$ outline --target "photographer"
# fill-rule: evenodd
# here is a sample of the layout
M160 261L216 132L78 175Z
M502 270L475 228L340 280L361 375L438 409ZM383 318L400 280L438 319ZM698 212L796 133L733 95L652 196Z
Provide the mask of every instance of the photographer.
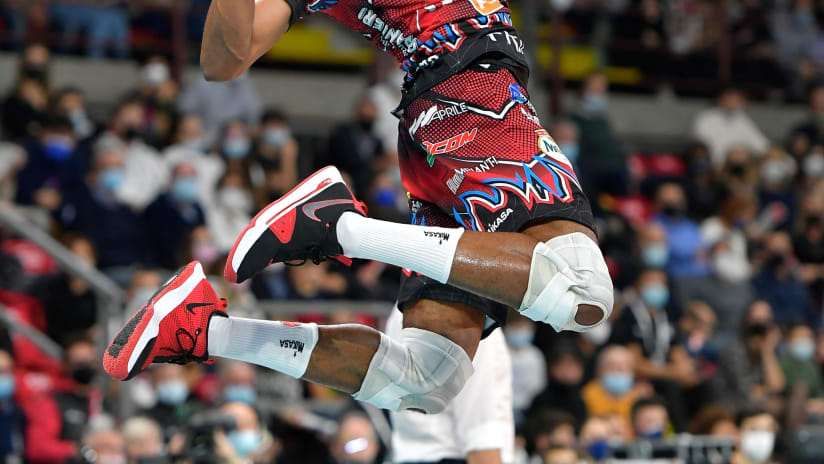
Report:
M246 403L238 402L225 403L219 410L203 412L192 417L184 450L187 454L186 461L195 464L241 464L274 462L280 450L279 444L262 424L256 411Z

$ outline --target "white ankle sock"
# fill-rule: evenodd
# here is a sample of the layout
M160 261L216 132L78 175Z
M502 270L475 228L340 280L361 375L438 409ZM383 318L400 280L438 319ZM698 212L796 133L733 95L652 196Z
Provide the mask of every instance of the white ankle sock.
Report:
M252 363L282 372L296 378L302 377L307 369L312 352L318 340L318 329L315 323L304 324L237 318L212 317L208 330L208 351L210 356L218 356Z
M462 228L446 228L401 224L367 218L352 212L345 212L336 225L337 236L346 257L354 258L369 259L413 270L443 283L448 281L458 242L464 231Z

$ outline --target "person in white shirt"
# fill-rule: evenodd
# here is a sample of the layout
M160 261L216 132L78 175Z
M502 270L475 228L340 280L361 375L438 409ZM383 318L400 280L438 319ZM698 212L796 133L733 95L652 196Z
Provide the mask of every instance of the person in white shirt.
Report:
M744 110L746 101L743 93L739 89L727 88L720 94L714 107L705 110L698 114L694 121L693 132L694 137L709 147L712 161L717 168L723 166L727 153L732 149L739 146L743 146L759 156L765 153L770 145L769 141Z
M461 391L442 413L430 415L407 410L390 413L393 426L392 441L393 463L411 463L466 462L470 464L489 464L512 463L514 458L514 424L512 406L511 364L505 341L501 330L495 330L481 342L473 362L474 372ZM400 336L402 329L402 315L396 306L387 322L386 332L391 338Z

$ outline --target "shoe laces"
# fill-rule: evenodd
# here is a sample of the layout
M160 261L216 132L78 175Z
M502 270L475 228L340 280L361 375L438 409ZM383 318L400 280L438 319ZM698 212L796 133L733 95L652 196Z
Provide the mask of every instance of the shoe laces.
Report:
M178 347L174 348L161 347L160 350L168 352L171 356L159 356L155 358L155 362L160 362L180 364L187 364L193 361L198 362L207 362L209 359L208 351L204 351L204 356L198 356L194 354L199 338L203 332L203 328L199 327L195 329L194 334L182 327L178 327L175 332L175 337ZM223 313L227 305L226 299L221 298L218 304L220 312L216 311L210 315L210 319L213 315ZM188 341L188 344L184 344L184 341ZM189 348L184 347L188 345Z

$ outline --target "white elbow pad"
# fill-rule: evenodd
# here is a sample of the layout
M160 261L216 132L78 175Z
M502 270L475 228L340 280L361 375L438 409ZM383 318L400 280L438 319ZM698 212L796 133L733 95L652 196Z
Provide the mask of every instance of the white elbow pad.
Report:
M380 345L370 364L359 391L353 395L355 399L370 403L380 408L398 411L409 409L421 410L429 414L435 414L441 412L461 390L474 371L471 360L461 347L445 337L428 331L415 328L405 328L400 341L392 339L382 333Z
M604 322L612 311L613 301L613 286L607 267L600 249L595 242L583 233L578 232L556 237L546 242L538 244L534 249L528 286L519 311L530 319L550 324L558 331L568 330L580 332L596 327ZM590 305L600 308L603 312L603 318L595 324L588 326L579 325L575 320L579 305Z

